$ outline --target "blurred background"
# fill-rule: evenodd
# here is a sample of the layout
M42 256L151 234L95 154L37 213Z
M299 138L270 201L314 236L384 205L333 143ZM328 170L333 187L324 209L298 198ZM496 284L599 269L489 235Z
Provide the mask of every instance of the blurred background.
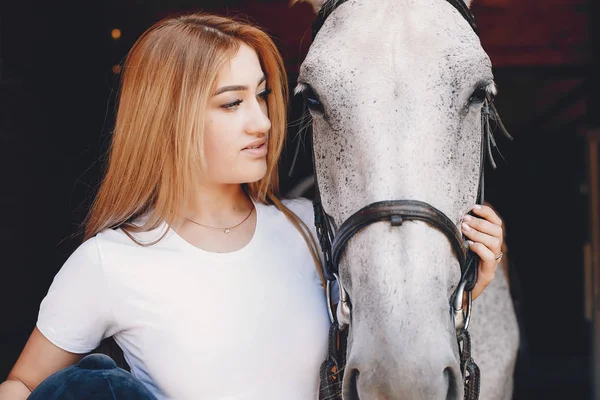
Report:
M505 219L515 298L523 327L523 344L516 375L515 399L600 399L598 368L600 357L594 354L600 334L594 323L600 304L600 218L598 142L600 138L599 69L599 2L595 0L478 0L472 9L478 20L482 43L492 60L499 92L496 105L515 141L500 143L507 163L500 162L499 169L486 171L487 198ZM290 8L287 1L269 0L144 0L64 1L0 0L0 343L0 379L4 380L35 324L39 304L59 268L81 240L81 223L100 180L114 119L115 99L122 59L139 35L159 18L188 11L203 10L228 15L244 15L271 33L284 56L292 87L311 40L310 27L314 17L308 4L298 4ZM311 173L310 154L303 149L293 178L287 176L294 143L290 140L282 162L283 188L287 190ZM293 99L289 120L295 121L301 114L301 100ZM292 125L289 136L292 140L298 128Z

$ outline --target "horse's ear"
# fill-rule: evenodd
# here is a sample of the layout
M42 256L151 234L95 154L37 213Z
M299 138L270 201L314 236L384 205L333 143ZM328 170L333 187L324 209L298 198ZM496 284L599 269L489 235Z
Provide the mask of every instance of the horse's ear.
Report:
M290 5L292 5L292 6L297 3L304 2L308 3L312 6L315 13L318 13L326 1L327 0L290 0Z

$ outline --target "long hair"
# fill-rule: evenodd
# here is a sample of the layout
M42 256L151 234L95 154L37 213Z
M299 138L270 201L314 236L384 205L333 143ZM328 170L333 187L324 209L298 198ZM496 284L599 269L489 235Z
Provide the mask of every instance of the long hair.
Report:
M266 84L271 90L268 105L271 128L269 135L266 175L258 181L244 185L246 192L254 201L274 205L288 217L300 232L309 246L319 274L323 281L316 241L304 223L279 201L278 162L285 141L288 94L287 79L283 62L275 45L266 33L247 23L228 18L204 14L190 14L159 21L142 34L130 50L124 65L115 127L109 152L107 171L85 222L84 241L105 229L121 228L133 240L142 245L132 234L155 229L162 223L172 224L185 204L194 200L196 175L204 169L203 137L204 117L202 112L215 89L218 72L224 64L234 57L243 42L255 50L267 78ZM142 224L134 223L141 216L145 216Z

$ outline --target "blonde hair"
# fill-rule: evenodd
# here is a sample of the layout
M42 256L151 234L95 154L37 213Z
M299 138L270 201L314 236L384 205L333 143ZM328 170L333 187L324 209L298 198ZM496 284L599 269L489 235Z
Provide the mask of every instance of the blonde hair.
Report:
M243 185L247 194L255 201L276 206L299 230L309 247L322 281L323 277L316 241L305 224L279 200L278 161L285 141L288 94L287 79L283 62L275 45L266 33L247 23L228 18L204 14L191 14L162 20L145 31L132 47L125 61L115 127L110 148L107 171L85 222L84 241L105 229L120 228L140 245L145 245L133 238L133 233L153 230L164 222L171 226L185 203L194 200L195 175L204 168L203 139L203 114L196 111L204 109L215 88L218 70L236 54L242 43L255 50L267 78L266 84L271 90L268 105L271 127L268 144L267 169L265 176L259 181ZM133 223L142 215L146 216L142 224Z

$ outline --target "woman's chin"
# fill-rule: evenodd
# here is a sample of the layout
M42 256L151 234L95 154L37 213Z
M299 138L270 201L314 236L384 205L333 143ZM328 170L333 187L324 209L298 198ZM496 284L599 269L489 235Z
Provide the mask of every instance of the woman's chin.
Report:
M266 174L267 170L266 163L265 163L264 167L256 168L257 167L252 168L248 168L248 169L244 171L243 178L240 180L244 183L251 183L256 182L264 178Z

